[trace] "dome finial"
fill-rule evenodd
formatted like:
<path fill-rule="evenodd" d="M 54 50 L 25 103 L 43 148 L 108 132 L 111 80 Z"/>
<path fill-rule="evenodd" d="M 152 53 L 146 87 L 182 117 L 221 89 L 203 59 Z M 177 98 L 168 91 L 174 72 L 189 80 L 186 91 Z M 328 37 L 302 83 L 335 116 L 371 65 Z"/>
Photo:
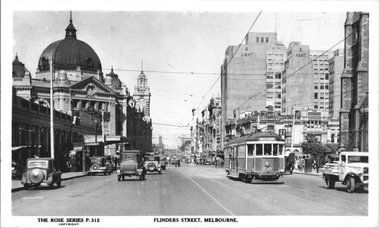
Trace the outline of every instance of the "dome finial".
<path fill-rule="evenodd" d="M 143 62 L 142 60 L 141 67 L 141 73 L 143 73 Z"/>
<path fill-rule="evenodd" d="M 76 40 L 76 31 L 77 31 L 73 25 L 72 20 L 72 11 L 70 11 L 70 15 L 69 24 L 67 28 L 66 29 L 66 34 L 65 38 L 75 38 Z"/>

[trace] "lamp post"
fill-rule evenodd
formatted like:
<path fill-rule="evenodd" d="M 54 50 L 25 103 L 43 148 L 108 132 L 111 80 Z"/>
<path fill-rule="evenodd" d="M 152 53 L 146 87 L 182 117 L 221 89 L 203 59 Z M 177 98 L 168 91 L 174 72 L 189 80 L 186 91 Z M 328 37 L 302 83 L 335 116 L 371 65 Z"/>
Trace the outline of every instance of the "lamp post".
<path fill-rule="evenodd" d="M 95 153 L 97 157 L 98 153 L 96 152 L 98 152 L 97 141 L 97 135 L 98 131 L 97 133 L 98 123 L 98 119 L 96 118 L 94 119 L 95 127 Z"/>

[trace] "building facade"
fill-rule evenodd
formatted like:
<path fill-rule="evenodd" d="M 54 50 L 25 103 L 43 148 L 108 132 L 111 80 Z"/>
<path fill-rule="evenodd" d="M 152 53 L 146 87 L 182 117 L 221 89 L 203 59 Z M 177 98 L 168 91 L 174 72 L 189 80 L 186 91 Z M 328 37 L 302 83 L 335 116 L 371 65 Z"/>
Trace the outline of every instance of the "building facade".
<path fill-rule="evenodd" d="M 324 111 L 325 110 L 329 110 L 329 92 L 330 80 L 329 63 L 329 59 L 333 56 L 333 52 L 329 51 L 328 52 L 324 51 L 312 50 L 310 52 L 310 58 L 313 62 L 314 82 L 314 92 L 313 109 L 318 110 Z"/>
<path fill-rule="evenodd" d="M 311 62 L 310 55 L 310 50 L 308 45 L 303 45 L 299 42 L 291 42 L 287 50 L 287 59 L 285 63 L 285 68 L 283 73 L 282 84 L 282 113 L 287 115 L 292 114 L 297 110 L 302 109 L 313 109 L 314 99 L 314 74 L 312 64 L 308 64 Z"/>
<path fill-rule="evenodd" d="M 136 102 L 125 85 L 114 72 L 111 66 L 111 72 L 104 77 L 100 60 L 95 51 L 86 43 L 77 39 L 75 27 L 71 15 L 64 39 L 52 43 L 44 49 L 39 59 L 36 75 L 32 77 L 30 73 L 18 59 L 17 54 L 13 64 L 13 76 L 14 100 L 27 100 L 34 111 L 38 110 L 39 118 L 44 118 L 45 124 L 33 121 L 37 118 L 32 112 L 26 119 L 24 115 L 21 121 L 17 121 L 21 114 L 17 112 L 13 112 L 12 132 L 16 134 L 17 129 L 33 129 L 37 138 L 31 142 L 20 140 L 12 141 L 13 146 L 22 146 L 27 143 L 41 149 L 35 150 L 31 155 L 45 156 L 51 154 L 50 148 L 42 145 L 49 145 L 48 130 L 45 125 L 49 123 L 49 115 L 41 115 L 42 110 L 54 108 L 56 117 L 70 119 L 71 125 L 67 122 L 64 126 L 54 125 L 54 129 L 59 133 L 58 141 L 54 141 L 56 158 L 61 157 L 61 153 L 66 153 L 65 146 L 71 143 L 71 149 L 83 150 L 85 146 L 101 146 L 100 150 L 90 151 L 91 155 L 115 155 L 123 148 L 122 144 L 127 144 L 137 149 L 146 150 L 152 146 L 152 137 L 151 118 L 144 113 L 149 113 L 149 107 L 142 111 L 136 108 Z M 51 88 L 53 92 L 53 100 L 50 99 Z M 22 104 L 26 101 L 22 101 L 14 104 Z"/>
<path fill-rule="evenodd" d="M 286 59 L 286 55 L 287 51 L 285 46 L 281 43 L 277 43 L 273 46 L 267 50 L 267 58 L 266 89 L 267 87 L 266 94 L 266 107 L 272 106 L 274 111 L 277 113 L 281 113 L 282 109 L 282 74 L 284 70 L 284 64 Z"/>
<path fill-rule="evenodd" d="M 221 142 L 223 146 L 226 135 L 226 129 L 225 127 L 228 120 L 239 114 L 239 112 L 246 111 L 264 110 L 266 108 L 267 100 L 267 73 L 273 73 L 268 71 L 270 64 L 273 64 L 273 58 L 271 63 L 268 63 L 267 52 L 273 47 L 277 47 L 277 33 L 248 33 L 245 39 L 245 44 L 239 45 L 229 46 L 225 52 L 224 64 L 221 67 L 221 112 L 222 116 L 221 125 Z M 275 65 L 278 63 L 276 59 Z"/>
<path fill-rule="evenodd" d="M 348 12 L 345 24 L 345 33 L 344 62 L 344 69 L 341 78 L 341 99 L 340 122 L 340 143 L 343 148 L 350 150 L 368 151 L 368 119 L 369 113 L 368 92 L 369 85 L 368 87 L 369 77 L 368 73 L 369 53 L 369 13 L 365 12 Z"/>

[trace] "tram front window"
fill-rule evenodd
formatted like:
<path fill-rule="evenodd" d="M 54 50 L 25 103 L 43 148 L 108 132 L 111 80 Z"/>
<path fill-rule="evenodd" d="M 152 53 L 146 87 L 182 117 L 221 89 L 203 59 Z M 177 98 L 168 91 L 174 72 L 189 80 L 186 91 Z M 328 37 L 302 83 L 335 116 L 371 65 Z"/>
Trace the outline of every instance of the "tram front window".
<path fill-rule="evenodd" d="M 272 155 L 272 144 L 264 144 L 264 155 Z"/>

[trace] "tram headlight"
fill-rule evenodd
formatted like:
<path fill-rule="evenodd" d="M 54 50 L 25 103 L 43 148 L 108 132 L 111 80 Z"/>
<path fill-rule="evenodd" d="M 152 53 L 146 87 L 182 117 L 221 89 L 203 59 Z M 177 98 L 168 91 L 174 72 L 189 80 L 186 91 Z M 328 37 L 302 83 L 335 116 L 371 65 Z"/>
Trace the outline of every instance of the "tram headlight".
<path fill-rule="evenodd" d="M 271 167 L 270 166 L 269 162 L 266 162 L 265 166 L 267 167 Z"/>

